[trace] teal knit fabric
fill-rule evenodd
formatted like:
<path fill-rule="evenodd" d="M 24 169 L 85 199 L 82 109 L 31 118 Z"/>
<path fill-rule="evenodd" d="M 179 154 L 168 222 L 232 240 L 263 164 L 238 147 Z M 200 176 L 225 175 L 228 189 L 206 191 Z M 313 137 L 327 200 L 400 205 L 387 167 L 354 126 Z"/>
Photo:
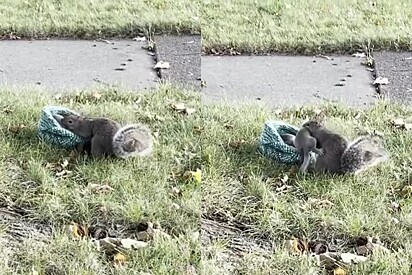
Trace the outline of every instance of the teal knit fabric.
<path fill-rule="evenodd" d="M 85 142 L 82 138 L 63 128 L 60 125 L 53 117 L 54 114 L 60 114 L 62 115 L 70 113 L 77 114 L 76 112 L 66 108 L 59 106 L 45 106 L 42 110 L 39 122 L 38 123 L 38 135 L 41 140 L 46 143 L 55 146 L 66 149 L 73 149 L 76 145 Z"/>
<path fill-rule="evenodd" d="M 299 129 L 299 128 L 281 121 L 267 121 L 264 125 L 262 133 L 259 140 L 259 149 L 262 154 L 275 162 L 287 165 L 293 165 L 299 163 L 301 157 L 297 149 L 293 147 L 286 144 L 281 137 L 281 134 L 291 134 L 296 135 Z M 312 152 L 311 157 L 311 161 L 314 161 L 314 155 Z"/>

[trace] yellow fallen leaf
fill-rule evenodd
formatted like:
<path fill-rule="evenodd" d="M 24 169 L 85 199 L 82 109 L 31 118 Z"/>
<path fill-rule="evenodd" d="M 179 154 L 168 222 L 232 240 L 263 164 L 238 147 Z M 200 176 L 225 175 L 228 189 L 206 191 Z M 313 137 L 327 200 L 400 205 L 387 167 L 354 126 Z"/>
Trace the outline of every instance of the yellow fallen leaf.
<path fill-rule="evenodd" d="M 194 182 L 199 183 L 201 183 L 201 178 L 202 174 L 200 169 L 196 169 L 196 171 L 193 171 L 191 172 L 192 178 L 194 181 Z"/>
<path fill-rule="evenodd" d="M 119 253 L 116 253 L 113 257 L 114 262 L 115 264 L 120 266 L 124 264 L 126 262 L 126 258 L 123 254 Z"/>
<path fill-rule="evenodd" d="M 295 238 L 296 239 L 289 240 L 287 241 L 287 245 L 288 245 L 290 250 L 292 253 L 301 254 L 304 252 L 308 250 L 308 248 L 307 244 L 303 241 Z"/>
<path fill-rule="evenodd" d="M 343 268 L 339 267 L 335 269 L 334 268 L 333 274 L 336 275 L 346 275 L 347 273 Z"/>
<path fill-rule="evenodd" d="M 86 226 L 82 226 L 76 223 L 71 223 L 73 224 L 69 226 L 69 229 L 76 238 L 80 238 L 85 237 L 88 235 L 88 228 Z"/>

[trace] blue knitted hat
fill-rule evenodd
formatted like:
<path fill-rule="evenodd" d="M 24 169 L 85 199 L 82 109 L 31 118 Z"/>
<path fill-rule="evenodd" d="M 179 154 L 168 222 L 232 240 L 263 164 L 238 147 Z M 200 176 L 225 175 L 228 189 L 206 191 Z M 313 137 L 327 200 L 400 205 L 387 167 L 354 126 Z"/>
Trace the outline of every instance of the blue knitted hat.
<path fill-rule="evenodd" d="M 291 134 L 296 135 L 299 130 L 299 128 L 281 121 L 267 121 L 264 125 L 262 133 L 259 140 L 259 149 L 262 154 L 272 160 L 276 162 L 281 163 L 287 165 L 293 165 L 298 163 L 301 158 L 300 154 L 297 149 L 293 147 L 286 144 L 281 137 L 281 134 Z M 314 161 L 315 156 L 311 152 L 311 161 Z"/>
<path fill-rule="evenodd" d="M 63 115 L 68 114 L 79 114 L 74 111 L 60 106 L 45 106 L 42 110 L 39 122 L 38 123 L 38 135 L 41 140 L 46 143 L 55 146 L 66 149 L 73 149 L 76 145 L 84 142 L 84 139 L 74 134 L 68 130 L 61 127 L 59 123 L 55 119 L 53 116 L 55 114 L 59 114 Z"/>

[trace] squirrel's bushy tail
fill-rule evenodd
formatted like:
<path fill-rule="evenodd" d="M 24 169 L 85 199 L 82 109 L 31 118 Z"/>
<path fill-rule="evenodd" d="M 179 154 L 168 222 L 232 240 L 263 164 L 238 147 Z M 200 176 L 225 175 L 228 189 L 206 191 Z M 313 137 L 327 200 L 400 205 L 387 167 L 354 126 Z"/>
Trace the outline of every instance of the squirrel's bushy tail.
<path fill-rule="evenodd" d="M 389 159 L 389 155 L 385 149 L 381 146 L 380 142 L 377 137 L 361 136 L 356 139 L 349 144 L 342 155 L 341 162 L 342 172 L 345 173 L 357 174 L 381 163 Z"/>
<path fill-rule="evenodd" d="M 117 131 L 113 138 L 113 152 L 117 157 L 125 159 L 130 157 L 143 156 L 149 156 L 152 152 L 153 142 L 152 138 L 151 131 L 148 127 L 142 124 L 131 124 L 122 127 Z"/>

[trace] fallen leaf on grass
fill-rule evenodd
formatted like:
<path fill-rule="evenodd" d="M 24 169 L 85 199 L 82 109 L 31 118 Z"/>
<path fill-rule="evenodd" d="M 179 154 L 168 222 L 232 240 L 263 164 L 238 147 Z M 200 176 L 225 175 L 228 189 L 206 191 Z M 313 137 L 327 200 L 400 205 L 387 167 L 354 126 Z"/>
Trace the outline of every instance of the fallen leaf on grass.
<path fill-rule="evenodd" d="M 196 183 L 201 183 L 202 175 L 202 171 L 200 169 L 196 169 L 196 171 L 187 171 L 183 174 L 182 179 L 186 181 L 192 181 Z"/>
<path fill-rule="evenodd" d="M 242 139 L 241 140 L 233 141 L 229 143 L 229 146 L 235 149 L 239 149 L 240 148 L 242 144 L 246 143 L 246 141 Z"/>
<path fill-rule="evenodd" d="M 162 231 L 162 230 L 160 227 L 160 225 L 158 228 L 154 228 L 154 224 L 148 221 L 146 230 L 137 232 L 136 236 L 138 241 L 145 241 L 145 242 L 153 239 L 162 240 L 169 239 L 171 238 L 170 235 Z"/>
<path fill-rule="evenodd" d="M 120 253 L 116 253 L 113 257 L 113 259 L 115 266 L 122 266 L 126 261 L 126 257 L 122 254 L 119 252 Z"/>
<path fill-rule="evenodd" d="M 364 262 L 367 260 L 367 257 L 361 256 L 351 253 L 341 253 L 340 258 L 341 256 L 342 261 L 347 264 L 355 264 L 359 263 Z"/>
<path fill-rule="evenodd" d="M 89 186 L 88 186 L 92 192 L 96 192 L 107 193 L 111 192 L 113 189 L 112 187 L 106 184 L 105 185 L 97 184 L 89 184 Z"/>
<path fill-rule="evenodd" d="M 170 67 L 170 66 L 169 62 L 161 61 L 159 61 L 154 67 L 154 69 L 169 69 Z"/>
<path fill-rule="evenodd" d="M 12 107 L 7 106 L 3 108 L 2 111 L 2 112 L 6 114 L 10 114 L 14 111 L 10 108 Z"/>
<path fill-rule="evenodd" d="M 291 240 L 286 241 L 286 245 L 290 251 L 291 252 L 295 254 L 301 254 L 307 251 L 308 251 L 308 247 L 307 243 L 299 239 L 296 238 Z"/>
<path fill-rule="evenodd" d="M 193 130 L 194 130 L 195 133 L 200 134 L 204 131 L 204 127 L 199 126 L 195 126 Z"/>
<path fill-rule="evenodd" d="M 390 206 L 391 206 L 391 210 L 394 212 L 400 212 L 401 210 L 400 204 L 396 202 L 392 202 Z"/>
<path fill-rule="evenodd" d="M 195 275 L 197 274 L 194 266 L 192 265 L 188 265 L 186 269 L 186 275 Z"/>
<path fill-rule="evenodd" d="M 332 202 L 326 199 L 323 199 L 309 198 L 307 202 L 307 204 L 310 209 L 315 208 L 330 207 L 334 205 Z"/>
<path fill-rule="evenodd" d="M 405 119 L 400 118 L 396 118 L 391 121 L 391 124 L 397 128 L 401 129 L 408 130 L 412 129 L 412 123 L 407 123 L 403 120 Z"/>
<path fill-rule="evenodd" d="M 327 269 L 334 269 L 338 267 L 347 266 L 351 265 L 352 264 L 356 264 L 361 262 L 365 262 L 367 259 L 367 257 L 361 256 L 355 255 L 357 254 L 347 253 L 331 252 L 328 252 L 317 255 L 315 255 L 315 259 L 317 263 L 318 266 L 324 267 Z"/>
<path fill-rule="evenodd" d="M 184 112 L 188 115 L 192 114 L 196 112 L 196 109 L 194 108 L 186 108 Z"/>
<path fill-rule="evenodd" d="M 173 103 L 172 105 L 171 103 L 171 108 L 176 111 L 182 113 L 189 115 L 190 115 L 196 112 L 196 109 L 194 108 L 188 107 L 183 103 Z"/>
<path fill-rule="evenodd" d="M 146 242 L 134 240 L 132 239 L 125 239 L 117 238 L 108 237 L 95 241 L 95 243 L 98 251 L 102 251 L 106 253 L 111 254 L 117 252 L 122 249 L 130 250 L 133 249 L 138 249 L 146 247 L 148 245 Z"/>
<path fill-rule="evenodd" d="M 15 134 L 19 133 L 22 129 L 26 128 L 27 126 L 23 124 L 19 124 L 19 125 L 10 126 L 9 129 L 9 131 Z"/>
<path fill-rule="evenodd" d="M 373 83 L 373 85 L 379 84 L 377 85 L 387 85 L 389 83 L 388 78 L 379 77 L 375 79 Z"/>
<path fill-rule="evenodd" d="M 186 107 L 187 106 L 183 103 L 175 103 L 171 104 L 172 109 L 176 111 L 183 111 Z"/>
<path fill-rule="evenodd" d="M 92 97 L 96 99 L 97 100 L 99 100 L 102 96 L 100 93 L 96 92 L 92 94 Z"/>
<path fill-rule="evenodd" d="M 366 237 L 362 237 L 357 240 L 358 247 L 357 245 L 356 249 L 356 253 L 360 255 L 365 256 L 369 254 L 370 252 L 374 252 L 378 250 L 380 250 L 384 252 L 389 252 L 389 250 L 381 243 L 379 238 Z"/>
<path fill-rule="evenodd" d="M 80 225 L 76 223 L 72 223 L 72 224 L 68 226 L 69 232 L 71 232 L 74 237 L 77 238 L 83 238 L 88 236 L 88 227 L 84 225 Z"/>
<path fill-rule="evenodd" d="M 142 42 L 146 41 L 146 37 L 136 37 L 131 40 L 138 42 Z"/>
<path fill-rule="evenodd" d="M 366 54 L 363 52 L 359 53 L 356 53 L 352 54 L 353 57 L 362 58 L 366 57 Z"/>
<path fill-rule="evenodd" d="M 335 275 L 346 275 L 347 273 L 343 268 L 339 267 L 335 269 L 334 268 L 333 273 Z"/>

